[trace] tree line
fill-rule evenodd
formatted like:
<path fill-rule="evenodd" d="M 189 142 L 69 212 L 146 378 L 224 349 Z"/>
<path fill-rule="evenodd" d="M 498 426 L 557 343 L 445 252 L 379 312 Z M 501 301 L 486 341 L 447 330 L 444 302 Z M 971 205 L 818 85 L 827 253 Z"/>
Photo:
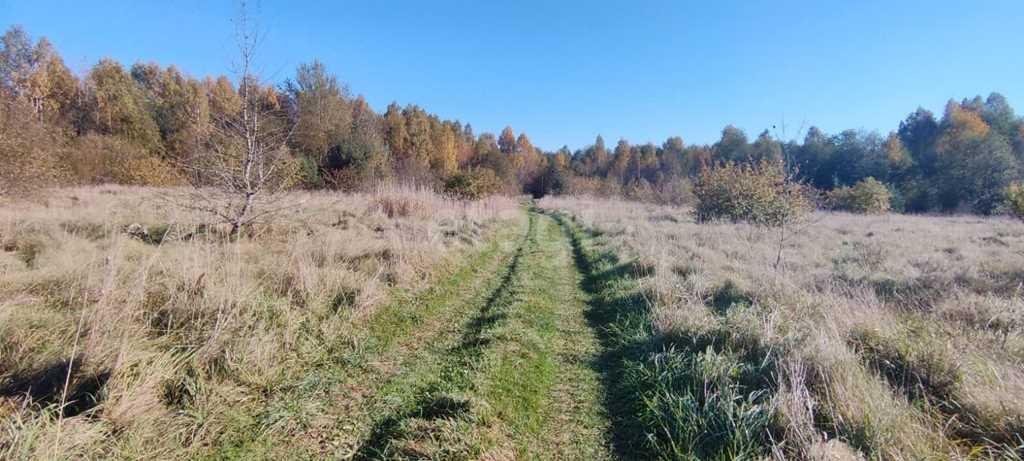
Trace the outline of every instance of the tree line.
<path fill-rule="evenodd" d="M 681 138 L 671 137 L 660 146 L 649 144 L 633 146 L 621 139 L 611 153 L 599 136 L 593 145 L 566 157 L 570 159 L 569 184 L 577 177 L 604 179 L 587 187 L 641 197 L 677 196 L 682 188 L 678 183 L 696 177 L 705 167 L 726 162 L 755 164 L 763 161 L 783 163 L 793 178 L 824 192 L 852 186 L 870 178 L 884 183 L 893 197 L 893 209 L 914 212 L 943 211 L 970 211 L 987 214 L 999 210 L 1006 188 L 1021 179 L 1024 163 L 1024 120 L 1016 116 L 1004 96 L 994 92 L 984 99 L 979 96 L 959 102 L 949 101 L 941 118 L 920 107 L 899 123 L 898 129 L 886 135 L 858 130 L 846 130 L 832 136 L 812 125 L 801 140 L 780 140 L 766 129 L 751 142 L 743 131 L 733 126 L 723 128 L 720 140 L 711 145 L 685 146 Z"/>
<path fill-rule="evenodd" d="M 707 167 L 724 163 L 782 162 L 792 177 L 825 192 L 851 186 L 873 177 L 890 191 L 894 209 L 912 212 L 943 211 L 998 212 L 1004 201 L 1004 191 L 1021 179 L 1024 162 L 1024 124 L 1001 94 L 948 102 L 941 117 L 919 107 L 887 135 L 856 130 L 830 134 L 811 126 L 800 139 L 787 140 L 766 129 L 752 140 L 734 125 L 723 128 L 720 140 L 710 145 L 688 145 L 678 136 L 657 144 L 634 145 L 623 139 L 611 146 L 599 135 L 592 145 L 573 151 L 566 147 L 549 153 L 534 146 L 527 135 L 507 127 L 498 134 L 475 133 L 471 125 L 439 117 L 417 106 L 392 103 L 380 114 L 317 61 L 298 66 L 293 77 L 278 85 L 239 81 L 223 76 L 195 78 L 174 67 L 140 62 L 127 67 L 111 59 L 102 59 L 81 76 L 71 72 L 46 38 L 34 40 L 17 25 L 0 37 L 0 140 L 0 195 L 39 185 L 114 183 L 161 186 L 187 183 L 200 173 L 187 165 L 201 164 L 222 124 L 241 110 L 243 88 L 258 99 L 263 124 L 285 134 L 290 187 L 355 190 L 384 179 L 413 182 L 471 197 L 497 192 L 534 194 L 585 193 L 681 204 L 692 199 L 692 182 Z"/>

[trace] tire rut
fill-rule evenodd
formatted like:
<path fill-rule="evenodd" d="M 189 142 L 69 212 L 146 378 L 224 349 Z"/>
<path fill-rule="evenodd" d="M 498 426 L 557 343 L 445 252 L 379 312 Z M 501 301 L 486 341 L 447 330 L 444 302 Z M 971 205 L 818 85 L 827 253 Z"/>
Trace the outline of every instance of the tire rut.
<path fill-rule="evenodd" d="M 554 218 L 530 210 L 528 229 L 496 286 L 472 318 L 462 324 L 460 339 L 441 354 L 443 362 L 436 374 L 418 382 L 387 415 L 379 419 L 354 455 L 354 459 L 614 459 L 611 440 L 612 425 L 605 407 L 606 399 L 599 358 L 602 352 L 600 337 L 587 317 L 590 296 L 578 270 L 569 236 Z"/>
<path fill-rule="evenodd" d="M 473 259 L 484 262 L 475 267 L 468 267 L 477 261 L 472 261 L 442 282 L 442 286 L 427 293 L 392 302 L 399 315 L 414 315 L 419 318 L 405 336 L 389 340 L 370 338 L 352 346 L 351 354 L 366 358 L 345 358 L 347 374 L 355 379 L 345 384 L 339 411 L 334 412 L 337 423 L 331 447 L 321 451 L 321 455 L 332 455 L 342 459 L 351 458 L 359 450 L 360 442 L 373 428 L 377 415 L 388 412 L 403 401 L 396 396 L 421 374 L 435 374 L 439 364 L 438 357 L 460 338 L 459 319 L 473 315 L 478 304 L 489 294 L 496 283 L 503 283 L 497 274 L 510 265 L 520 248 L 506 248 L 509 234 L 519 232 L 514 230 L 495 237 L 493 255 Z M 418 312 L 423 305 L 436 306 L 429 313 Z M 381 312 L 378 316 L 397 315 L 389 312 Z"/>
<path fill-rule="evenodd" d="M 510 259 L 495 272 L 501 274 L 490 279 L 499 281 L 495 284 L 489 284 L 483 292 L 488 294 L 481 302 L 467 302 L 466 306 L 472 306 L 469 316 L 451 336 L 459 338 L 453 343 L 446 341 L 447 347 L 433 347 L 429 354 L 441 362 L 438 366 L 431 367 L 432 375 L 424 381 L 415 383 L 412 389 L 401 387 L 396 390 L 404 394 L 384 396 L 385 400 L 392 400 L 400 403 L 390 405 L 389 415 L 377 420 L 367 436 L 352 455 L 353 459 L 377 459 L 398 457 L 415 454 L 396 447 L 401 438 L 399 430 L 411 420 L 429 421 L 444 418 L 452 418 L 468 411 L 470 403 L 456 394 L 471 385 L 471 376 L 480 352 L 489 342 L 484 336 L 484 332 L 503 319 L 503 315 L 495 310 L 495 306 L 508 296 L 514 278 L 519 272 L 522 259 L 535 232 L 535 218 L 530 214 L 525 235 L 521 239 Z M 443 320 L 453 326 L 461 323 L 449 318 Z M 479 295 L 471 299 L 477 300 L 484 297 Z"/>

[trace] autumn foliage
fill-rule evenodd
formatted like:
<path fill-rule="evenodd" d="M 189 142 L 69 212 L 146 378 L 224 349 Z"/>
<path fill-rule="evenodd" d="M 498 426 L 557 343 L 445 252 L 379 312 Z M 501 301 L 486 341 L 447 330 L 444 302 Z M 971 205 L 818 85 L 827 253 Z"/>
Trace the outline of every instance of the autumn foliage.
<path fill-rule="evenodd" d="M 1024 123 L 1001 94 L 947 102 L 942 115 L 920 108 L 908 115 L 893 132 L 883 134 L 848 129 L 831 135 L 813 126 L 791 141 L 765 129 L 753 138 L 737 126 L 725 126 L 718 141 L 710 144 L 687 144 L 676 135 L 660 143 L 634 144 L 623 138 L 608 143 L 599 135 L 591 145 L 572 151 L 567 145 L 551 152 L 536 146 L 527 134 L 507 126 L 497 133 L 476 132 L 470 124 L 442 118 L 414 104 L 391 103 L 380 113 L 315 60 L 298 66 L 293 76 L 277 83 L 249 84 L 262 112 L 269 114 L 261 123 L 268 130 L 289 134 L 281 154 L 288 165 L 290 186 L 308 189 L 369 190 L 382 181 L 407 183 L 469 198 L 494 193 L 543 195 L 558 194 L 622 197 L 649 202 L 691 205 L 691 187 L 711 165 L 732 164 L 729 174 L 760 169 L 761 162 L 782 163 L 794 180 L 830 194 L 835 206 L 856 211 L 885 209 L 883 188 L 888 191 L 891 210 L 913 212 L 971 212 L 989 214 L 1007 210 L 1007 187 L 1024 179 Z M 8 194 L 49 185 L 113 183 L 163 186 L 196 182 L 197 170 L 186 167 L 207 161 L 227 122 L 243 108 L 242 82 L 222 76 L 193 77 L 175 67 L 140 62 L 127 66 L 105 58 L 79 76 L 72 72 L 45 38 L 34 40 L 22 29 L 14 26 L 0 38 L 0 162 L 0 193 Z"/>
<path fill-rule="evenodd" d="M 697 201 L 694 213 L 697 222 L 721 220 L 741 222 L 770 227 L 782 226 L 797 220 L 814 208 L 804 185 L 789 179 L 782 165 L 779 161 L 762 160 L 756 163 L 737 163 L 729 162 L 709 168 L 702 172 L 694 186 L 694 193 Z"/>

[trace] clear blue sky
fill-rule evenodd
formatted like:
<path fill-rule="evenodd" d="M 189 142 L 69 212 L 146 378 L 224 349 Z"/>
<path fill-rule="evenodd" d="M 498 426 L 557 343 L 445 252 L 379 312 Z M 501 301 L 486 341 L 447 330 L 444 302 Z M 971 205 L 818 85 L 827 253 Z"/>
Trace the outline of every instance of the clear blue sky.
<path fill-rule="evenodd" d="M 380 111 L 390 102 L 415 103 L 439 115 L 472 123 L 478 131 L 498 131 L 507 123 L 545 149 L 589 145 L 600 132 L 610 144 L 622 136 L 634 143 L 661 142 L 670 135 L 681 135 L 688 144 L 714 142 L 725 124 L 733 123 L 752 136 L 785 118 L 792 134 L 804 121 L 834 133 L 847 128 L 888 131 L 919 104 L 940 113 L 946 100 L 1000 91 L 1024 113 L 1024 1 L 642 1 L 304 1 L 262 1 L 259 14 L 268 38 L 261 55 L 264 73 L 276 81 L 290 76 L 297 64 L 317 58 Z M 95 1 L 0 0 L 0 27 L 22 23 L 33 36 L 46 36 L 58 47 L 73 70 L 82 71 L 104 56 L 129 64 L 141 60 L 175 65 L 194 76 L 228 73 L 232 56 L 230 20 L 236 8 L 230 1 Z"/>

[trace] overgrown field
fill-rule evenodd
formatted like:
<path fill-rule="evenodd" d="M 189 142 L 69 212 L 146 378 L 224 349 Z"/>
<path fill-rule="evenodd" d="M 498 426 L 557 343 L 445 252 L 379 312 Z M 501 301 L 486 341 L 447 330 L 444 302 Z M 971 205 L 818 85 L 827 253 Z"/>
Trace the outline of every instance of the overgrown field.
<path fill-rule="evenodd" d="M 604 318 L 605 367 L 611 375 L 608 388 L 621 446 L 630 446 L 643 458 L 694 459 L 1019 459 L 1024 452 L 1024 224 L 1003 218 L 820 214 L 782 241 L 779 265 L 780 233 L 739 224 L 696 224 L 687 210 L 606 200 L 546 198 L 539 203 L 569 226 L 596 300 L 593 315 Z"/>
<path fill-rule="evenodd" d="M 387 188 L 368 194 L 294 193 L 286 213 L 237 237 L 176 205 L 180 190 L 112 187 L 54 190 L 44 201 L 6 203 L 0 214 L 0 459 L 682 459 L 829 460 L 1020 459 L 1024 449 L 1024 224 L 1004 218 L 820 214 L 785 233 L 741 224 L 695 223 L 689 209 L 607 200 L 544 198 L 531 208 L 506 198 L 456 202 L 419 189 Z"/>
<path fill-rule="evenodd" d="M 0 212 L 0 459 L 162 459 L 188 457 L 270 457 L 275 451 L 294 457 L 315 457 L 345 449 L 347 428 L 361 421 L 349 408 L 390 373 L 387 351 L 417 335 L 419 306 L 460 287 L 450 284 L 467 278 L 466 261 L 484 266 L 496 253 L 497 231 L 522 216 L 514 199 L 494 198 L 476 202 L 457 202 L 417 189 L 385 188 L 371 194 L 296 193 L 287 198 L 295 205 L 269 225 L 257 226 L 240 239 L 229 238 L 207 218 L 186 213 L 173 204 L 179 191 L 115 187 L 58 190 L 34 203 L 6 203 Z"/>

